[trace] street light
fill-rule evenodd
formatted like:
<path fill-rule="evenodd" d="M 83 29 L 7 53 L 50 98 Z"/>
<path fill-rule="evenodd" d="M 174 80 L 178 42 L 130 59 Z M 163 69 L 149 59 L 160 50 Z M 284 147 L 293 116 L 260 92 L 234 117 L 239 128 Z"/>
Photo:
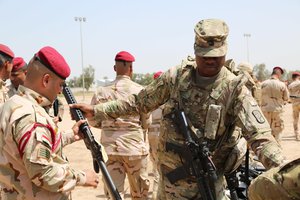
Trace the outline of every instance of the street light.
<path fill-rule="evenodd" d="M 249 41 L 248 40 L 251 36 L 251 34 L 244 34 L 244 36 L 246 39 L 247 55 L 247 62 L 249 62 Z"/>
<path fill-rule="evenodd" d="M 86 18 L 84 17 L 76 17 L 74 18 L 76 22 L 77 21 L 78 21 L 80 25 L 80 33 L 81 49 L 81 57 L 82 73 L 82 79 L 83 95 L 83 102 L 85 99 L 85 86 L 84 73 L 84 69 L 83 54 L 83 47 L 82 32 L 82 22 L 86 22 Z"/>

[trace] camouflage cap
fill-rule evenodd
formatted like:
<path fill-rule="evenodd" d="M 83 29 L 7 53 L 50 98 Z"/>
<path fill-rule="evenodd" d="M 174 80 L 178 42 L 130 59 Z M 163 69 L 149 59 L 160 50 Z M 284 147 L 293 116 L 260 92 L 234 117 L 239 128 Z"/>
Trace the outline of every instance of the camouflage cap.
<path fill-rule="evenodd" d="M 220 57 L 226 55 L 227 51 L 227 44 L 226 39 L 228 35 L 229 29 L 227 25 L 224 21 L 217 19 L 205 19 L 197 23 L 194 29 L 196 35 L 195 38 L 194 48 L 195 54 L 196 55 L 204 57 Z"/>
<path fill-rule="evenodd" d="M 238 66 L 238 68 L 237 66 L 238 70 L 243 71 L 245 71 L 251 74 L 253 71 L 253 67 L 250 63 L 246 62 L 241 62 Z"/>

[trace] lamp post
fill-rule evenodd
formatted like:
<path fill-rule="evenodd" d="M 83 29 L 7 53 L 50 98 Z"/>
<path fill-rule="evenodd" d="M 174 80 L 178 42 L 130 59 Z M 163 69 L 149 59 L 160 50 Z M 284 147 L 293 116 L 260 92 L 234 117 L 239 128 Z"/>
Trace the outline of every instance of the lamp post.
<path fill-rule="evenodd" d="M 247 54 L 247 62 L 249 62 L 249 41 L 248 40 L 251 36 L 251 34 L 246 34 L 245 32 L 244 37 L 246 38 L 246 42 Z"/>
<path fill-rule="evenodd" d="M 84 17 L 76 17 L 74 18 L 76 22 L 77 21 L 78 21 L 80 25 L 80 33 L 81 49 L 81 57 L 82 73 L 82 79 L 83 95 L 83 102 L 85 99 L 85 86 L 84 73 L 84 69 L 83 54 L 83 47 L 82 32 L 82 23 L 85 22 L 86 22 L 86 18 Z"/>

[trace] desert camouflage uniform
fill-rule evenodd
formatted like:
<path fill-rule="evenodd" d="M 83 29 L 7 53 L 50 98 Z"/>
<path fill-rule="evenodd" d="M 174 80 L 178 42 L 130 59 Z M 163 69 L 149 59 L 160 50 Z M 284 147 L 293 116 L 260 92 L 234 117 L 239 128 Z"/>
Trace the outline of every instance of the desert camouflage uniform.
<path fill-rule="evenodd" d="M 300 140 L 300 138 L 298 126 L 299 119 L 300 105 L 300 80 L 296 80 L 292 82 L 288 87 L 290 93 L 290 97 L 292 105 L 293 111 L 293 122 L 294 132 L 297 140 Z"/>
<path fill-rule="evenodd" d="M 292 161 L 280 167 L 273 168 L 259 176 L 253 181 L 251 183 L 248 194 L 249 200 L 300 200 L 300 158 Z"/>
<path fill-rule="evenodd" d="M 7 93 L 9 98 L 16 94 L 17 94 L 17 89 L 13 86 L 15 85 L 11 84 L 8 86 L 8 92 Z"/>
<path fill-rule="evenodd" d="M 160 175 L 158 198 L 162 200 L 169 199 L 201 199 L 195 178 L 191 177 L 177 181 L 175 184 L 171 184 L 166 175 L 166 174 L 179 167 L 182 166 L 184 159 L 171 151 L 166 151 L 166 143 L 174 143 L 184 147 L 184 139 L 182 135 L 177 132 L 174 123 L 168 116 L 176 109 L 184 109 L 186 115 L 193 126 L 194 132 L 199 138 L 203 137 L 200 130 L 203 130 L 204 134 L 207 139 L 209 148 L 212 153 L 212 158 L 217 168 L 218 179 L 215 183 L 215 199 L 218 200 L 226 199 L 224 192 L 224 183 L 223 174 L 229 171 L 236 162 L 230 156 L 240 139 L 242 135 L 235 135 L 239 132 L 226 133 L 226 129 L 233 124 L 243 128 L 242 132 L 249 145 L 259 157 L 265 167 L 269 168 L 274 166 L 278 166 L 283 160 L 282 151 L 271 133 L 269 125 L 263 116 L 260 109 L 247 88 L 239 85 L 242 79 L 241 76 L 237 77 L 230 72 L 224 67 L 217 76 L 213 83 L 208 85 L 204 89 L 198 86 L 199 75 L 196 70 L 196 64 L 194 60 L 190 58 L 179 66 L 171 69 L 162 75 L 156 80 L 137 95 L 131 95 L 125 100 L 119 100 L 98 105 L 94 107 L 95 115 L 94 120 L 112 119 L 125 115 L 133 115 L 140 112 L 148 112 L 158 108 L 160 105 L 164 104 L 163 118 L 159 140 L 158 151 L 158 160 Z"/>
<path fill-rule="evenodd" d="M 147 168 L 147 160 L 148 150 L 145 139 L 145 134 L 143 128 L 146 129 L 151 122 L 149 115 L 143 114 L 135 116 L 128 116 L 111 120 L 106 120 L 99 123 L 95 123 L 91 120 L 89 120 L 90 124 L 101 129 L 101 144 L 103 145 L 108 156 L 108 160 L 106 163 L 107 168 L 119 192 L 124 193 L 124 183 L 126 175 L 127 174 L 129 182 L 131 195 L 132 199 L 147 199 L 149 187 L 149 184 Z M 129 96 L 127 95 L 136 94 L 144 88 L 130 79 L 130 77 L 123 75 L 118 75 L 115 80 L 105 87 L 99 87 L 91 102 L 92 105 L 117 99 L 124 99 Z"/>
<path fill-rule="evenodd" d="M 62 133 L 54 123 L 43 107 L 51 104 L 46 98 L 27 88 L 19 85 L 19 95 L 15 95 L 6 102 L 0 114 L 1 119 L 0 130 L 0 181 L 3 189 L 1 196 L 3 200 L 42 200 L 46 199 L 61 200 L 69 199 L 71 190 L 77 185 L 84 185 L 86 178 L 84 172 L 74 170 L 70 167 L 68 162 L 62 151 L 62 147 L 74 141 L 73 135 L 73 131 Z"/>
<path fill-rule="evenodd" d="M 272 77 L 269 79 L 264 81 L 261 86 L 262 90 L 262 100 L 261 108 L 265 117 L 266 117 L 271 127 L 272 133 L 276 140 L 280 142 L 280 135 L 284 128 L 284 123 L 282 113 L 283 115 L 283 107 L 285 103 L 285 101 L 288 101 L 289 95 L 288 89 L 284 83 L 276 78 Z"/>
<path fill-rule="evenodd" d="M 5 83 L 4 81 L 0 79 L 0 105 L 1 105 L 9 98 L 7 94 L 7 86 L 6 88 Z"/>
<path fill-rule="evenodd" d="M 162 112 L 163 108 L 162 106 L 152 112 L 152 122 L 148 130 L 148 137 L 150 154 L 150 158 L 152 162 L 153 168 L 152 167 L 152 172 L 154 176 L 153 188 L 152 195 L 153 198 L 151 199 L 156 199 L 158 188 L 159 174 L 157 166 L 158 159 L 157 154 L 157 150 L 159 137 L 160 129 L 160 125 L 162 118 Z"/>

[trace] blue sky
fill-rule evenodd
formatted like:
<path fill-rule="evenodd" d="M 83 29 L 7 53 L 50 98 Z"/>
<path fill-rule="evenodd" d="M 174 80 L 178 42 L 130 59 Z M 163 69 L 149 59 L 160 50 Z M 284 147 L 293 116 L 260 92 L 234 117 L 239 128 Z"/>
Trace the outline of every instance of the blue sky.
<path fill-rule="evenodd" d="M 269 70 L 276 66 L 280 66 L 288 70 L 300 70 L 300 0 L 266 0 L 262 1 L 256 0 L 228 0 L 224 1 L 218 0 L 213 1 L 191 0 L 154 0 L 150 1 L 138 0 L 113 0 L 109 1 L 97 0 L 56 0 L 46 1 L 28 0 L 24 1 L 10 0 L 0 0 L 1 17 L 0 43 L 6 44 L 15 52 L 16 56 L 22 56 L 27 62 L 41 48 L 48 45 L 57 49 L 65 58 L 72 70 L 71 77 L 79 76 L 82 70 L 81 66 L 80 25 L 73 17 L 86 17 L 87 21 L 82 24 L 83 40 L 83 50 L 84 66 L 91 65 L 96 69 L 96 78 L 100 79 L 107 75 L 110 79 L 115 77 L 113 69 L 115 53 L 124 50 L 131 52 L 136 58 L 133 69 L 137 73 L 151 73 L 160 70 L 164 71 L 178 64 L 188 55 L 193 55 L 194 29 L 195 24 L 202 19 L 209 18 L 219 18 L 225 20 L 230 30 L 228 38 L 229 47 L 227 59 L 232 58 L 238 63 L 247 60 L 247 39 L 244 34 L 252 34 L 248 39 L 249 49 L 249 60 L 253 65 L 264 63 Z"/>

